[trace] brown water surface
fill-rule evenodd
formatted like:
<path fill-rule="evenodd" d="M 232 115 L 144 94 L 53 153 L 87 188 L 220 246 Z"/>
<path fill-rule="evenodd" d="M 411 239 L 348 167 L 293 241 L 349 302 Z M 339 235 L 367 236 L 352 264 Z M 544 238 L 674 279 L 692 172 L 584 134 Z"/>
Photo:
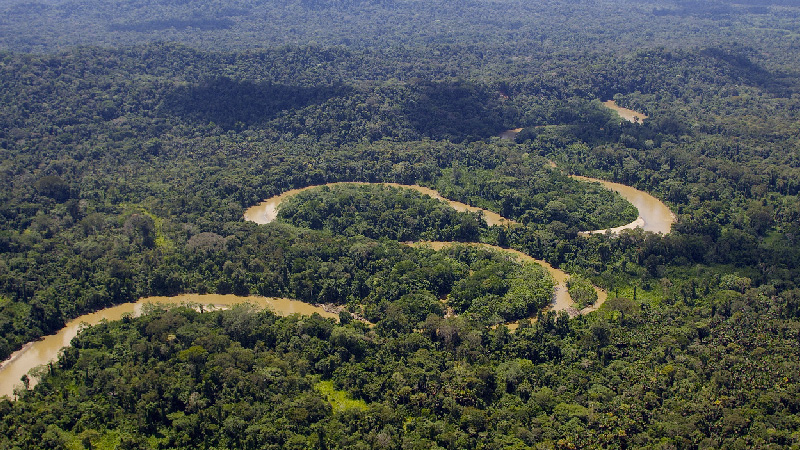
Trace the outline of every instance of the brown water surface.
<path fill-rule="evenodd" d="M 503 131 L 499 135 L 500 138 L 506 140 L 514 140 L 519 133 L 524 129 L 522 128 L 514 128 L 516 129 L 511 129 Z"/>
<path fill-rule="evenodd" d="M 270 198 L 246 210 L 243 219 L 260 224 L 267 224 L 275 220 L 277 217 L 279 206 L 281 202 L 303 191 L 324 186 L 332 186 L 348 184 L 355 185 L 381 184 L 401 188 L 414 190 L 431 197 L 445 202 L 455 209 L 460 212 L 478 212 L 482 213 L 484 219 L 489 226 L 496 225 L 508 225 L 515 224 L 515 221 L 505 218 L 494 212 L 480 208 L 467 205 L 463 203 L 447 199 L 443 197 L 435 190 L 425 187 L 417 185 L 406 185 L 395 183 L 338 182 L 321 185 L 310 186 L 303 188 L 291 190 Z"/>
<path fill-rule="evenodd" d="M 317 313 L 324 317 L 338 319 L 338 315 L 326 311 L 322 308 L 300 301 L 282 298 L 271 298 L 256 296 L 241 297 L 232 295 L 208 294 L 186 294 L 173 297 L 146 297 L 134 303 L 125 303 L 81 316 L 71 321 L 57 333 L 27 344 L 20 350 L 14 353 L 0 365 L 0 397 L 6 395 L 13 399 L 13 388 L 22 385 L 20 378 L 34 368 L 56 360 L 61 349 L 70 345 L 71 341 L 83 327 L 95 325 L 103 321 L 120 320 L 124 315 L 140 316 L 146 304 L 180 305 L 185 304 L 197 305 L 205 310 L 216 309 L 225 309 L 237 304 L 248 303 L 260 308 L 268 308 L 280 315 L 287 316 L 296 313 L 306 315 Z M 31 376 L 31 387 L 36 384 L 36 378 Z"/>
<path fill-rule="evenodd" d="M 562 311 L 566 311 L 573 317 L 579 314 L 586 314 L 590 312 L 595 311 L 607 300 L 607 292 L 595 286 L 594 288 L 598 295 L 598 299 L 594 305 L 585 308 L 579 311 L 574 308 L 574 304 L 569 293 L 566 285 L 569 275 L 565 272 L 559 269 L 555 268 L 545 261 L 537 259 L 517 250 L 481 243 L 465 243 L 433 241 L 424 241 L 410 244 L 408 245 L 419 247 L 429 247 L 434 250 L 440 250 L 447 247 L 455 245 L 468 245 L 491 249 L 512 254 L 520 261 L 539 264 L 544 267 L 553 278 L 556 283 L 553 296 L 553 301 L 548 309 L 557 312 Z M 519 324 L 515 323 L 506 324 L 511 329 L 516 329 Z"/>
<path fill-rule="evenodd" d="M 637 112 L 629 109 L 618 106 L 614 100 L 610 100 L 603 102 L 603 105 L 612 110 L 616 112 L 619 116 L 625 120 L 633 123 L 640 122 L 648 118 L 648 116 L 642 113 Z"/>
<path fill-rule="evenodd" d="M 585 234 L 605 233 L 608 232 L 615 233 L 625 229 L 642 228 L 646 231 L 651 231 L 657 233 L 667 234 L 671 231 L 671 227 L 675 220 L 675 216 L 667 206 L 658 199 L 647 193 L 623 184 L 592 178 L 582 176 L 570 175 L 574 179 L 587 182 L 594 182 L 599 183 L 608 189 L 615 191 L 637 208 L 639 215 L 636 220 L 628 224 L 614 228 L 581 232 Z"/>

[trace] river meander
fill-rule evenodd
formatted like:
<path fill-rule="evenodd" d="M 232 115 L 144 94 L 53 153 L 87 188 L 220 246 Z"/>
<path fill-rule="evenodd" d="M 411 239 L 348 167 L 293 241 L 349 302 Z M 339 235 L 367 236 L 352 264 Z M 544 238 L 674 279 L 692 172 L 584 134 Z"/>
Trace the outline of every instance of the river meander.
<path fill-rule="evenodd" d="M 57 333 L 27 344 L 0 365 L 0 397 L 6 395 L 13 399 L 13 387 L 22 385 L 20 379 L 33 368 L 56 360 L 61 349 L 67 346 L 82 328 L 106 321 L 118 320 L 126 315 L 139 316 L 148 304 L 177 305 L 187 304 L 201 306 L 207 310 L 228 308 L 236 304 L 249 303 L 259 308 L 268 308 L 280 315 L 286 316 L 296 313 L 307 315 L 318 313 L 324 317 L 339 319 L 338 315 L 326 311 L 321 307 L 295 300 L 280 298 L 269 298 L 257 296 L 240 297 L 232 295 L 208 294 L 186 294 L 173 297 L 147 297 L 136 302 L 126 303 L 103 309 L 99 311 L 81 316 L 71 321 Z M 30 376 L 31 386 L 35 385 L 36 379 Z"/>
<path fill-rule="evenodd" d="M 281 315 L 318 313 L 324 317 L 338 318 L 337 314 L 331 313 L 320 307 L 295 300 L 254 296 L 246 297 L 212 294 L 186 294 L 174 297 L 147 297 L 133 303 L 126 303 L 81 316 L 71 321 L 57 333 L 27 344 L 0 365 L 0 396 L 6 395 L 13 398 L 13 387 L 21 385 L 20 378 L 34 368 L 56 359 L 61 349 L 69 344 L 83 327 L 97 324 L 105 320 L 119 320 L 125 315 L 140 315 L 148 302 L 169 305 L 192 304 L 208 309 L 226 308 L 236 304 L 249 303 L 261 308 L 269 308 Z M 674 217 L 666 205 L 648 194 L 625 185 L 584 177 L 572 176 L 576 179 L 589 182 L 599 182 L 609 189 L 615 190 L 639 209 L 640 218 L 629 224 L 609 230 L 616 231 L 626 228 L 641 227 L 648 231 L 669 233 Z M 597 310 L 607 298 L 607 292 L 595 287 L 599 297 L 595 304 L 580 311 L 575 310 L 565 284 L 569 275 L 544 261 L 535 259 L 519 251 L 482 244 L 469 244 L 483 246 L 514 254 L 522 261 L 538 263 L 547 269 L 556 282 L 551 310 L 569 312 L 571 316 L 588 313 Z M 244 214 L 245 220 L 261 224 L 270 223 L 277 218 L 279 203 L 297 193 L 320 186 L 310 186 L 285 192 L 246 210 Z M 488 225 L 509 225 L 517 223 L 496 213 L 444 198 L 436 191 L 422 186 L 383 183 L 391 186 L 412 189 L 445 202 L 458 211 L 481 212 Z M 437 250 L 456 243 L 446 242 L 424 242 L 411 245 L 426 245 Z M 604 232 L 608 230 L 595 230 L 587 233 Z M 35 378 L 31 377 L 31 385 L 35 384 Z M 510 328 L 515 328 L 515 324 L 510 324 Z"/>
<path fill-rule="evenodd" d="M 664 203 L 650 194 L 622 184 L 598 179 L 575 175 L 570 177 L 580 181 L 598 183 L 608 189 L 618 193 L 640 211 L 637 219 L 630 223 L 621 226 L 608 229 L 585 231 L 581 234 L 590 234 L 611 232 L 615 233 L 625 229 L 639 228 L 657 233 L 668 234 L 675 219 L 674 215 Z M 441 194 L 432 189 L 417 185 L 405 185 L 394 183 L 338 182 L 324 185 L 316 185 L 288 191 L 270 198 L 246 210 L 244 214 L 245 220 L 261 224 L 268 224 L 277 218 L 280 203 L 287 199 L 304 191 L 325 186 L 333 186 L 345 184 L 382 184 L 395 187 L 411 189 L 445 202 L 458 211 L 463 212 L 480 212 L 489 226 L 496 225 L 510 225 L 518 223 L 495 212 L 467 205 L 463 203 L 444 198 Z"/>
<path fill-rule="evenodd" d="M 582 181 L 599 183 L 605 187 L 618 193 L 636 207 L 639 212 L 639 217 L 631 223 L 609 229 L 586 231 L 582 234 L 604 233 L 608 232 L 615 233 L 625 229 L 640 227 L 647 231 L 668 234 L 675 218 L 667 206 L 650 194 L 622 184 L 586 177 L 573 175 L 572 178 Z M 606 300 L 607 292 L 595 286 L 598 298 L 595 304 L 579 311 L 575 310 L 566 286 L 569 275 L 559 269 L 553 267 L 545 261 L 535 259 L 516 250 L 475 243 L 470 245 L 478 245 L 515 254 L 521 261 L 539 263 L 549 272 L 556 282 L 551 310 L 556 311 L 568 311 L 570 315 L 585 314 L 597 310 Z M 277 217 L 279 205 L 284 200 L 303 191 L 320 187 L 319 185 L 289 191 L 266 200 L 247 210 L 244 215 L 245 220 L 266 224 L 274 221 Z M 402 185 L 394 183 L 382 183 L 391 186 L 412 189 L 447 203 L 458 211 L 481 211 L 488 225 L 503 225 L 517 223 L 496 213 L 467 205 L 444 198 L 436 191 L 429 188 L 416 185 Z M 429 246 L 435 250 L 456 244 L 452 242 L 421 242 L 410 244 L 417 246 Z M 328 186 L 344 183 L 329 183 Z M 368 183 L 350 183 L 354 184 L 370 184 Z"/>
<path fill-rule="evenodd" d="M 270 198 L 246 210 L 244 214 L 244 219 L 250 221 L 260 224 L 266 224 L 276 220 L 278 213 L 278 208 L 281 202 L 301 192 L 325 186 L 332 186 L 348 184 L 355 185 L 381 184 L 396 187 L 414 190 L 431 197 L 448 203 L 451 207 L 460 212 L 481 212 L 488 226 L 497 225 L 506 225 L 515 224 L 516 222 L 491 211 L 467 205 L 463 203 L 447 199 L 443 197 L 435 190 L 425 187 L 417 185 L 404 185 L 396 183 L 377 183 L 355 182 L 337 182 L 324 185 L 316 185 L 298 189 L 291 190 Z"/>
<path fill-rule="evenodd" d="M 636 220 L 628 224 L 613 228 L 600 230 L 595 230 L 582 232 L 582 234 L 591 234 L 611 232 L 616 233 L 624 229 L 641 228 L 647 231 L 658 233 L 666 234 L 670 233 L 672 225 L 675 220 L 675 216 L 665 204 L 650 194 L 622 184 L 598 179 L 575 175 L 571 175 L 571 178 L 582 181 L 599 183 L 609 190 L 615 191 L 637 208 L 639 215 Z"/>
<path fill-rule="evenodd" d="M 545 261 L 536 259 L 516 250 L 493 246 L 486 244 L 471 243 L 465 245 L 476 245 L 514 254 L 521 261 L 540 264 L 549 272 L 556 282 L 554 293 L 554 300 L 549 309 L 556 311 L 568 311 L 571 315 L 584 314 L 597 310 L 607 298 L 607 293 L 600 288 L 594 287 L 598 294 L 598 300 L 595 304 L 580 311 L 574 309 L 572 300 L 567 290 L 566 282 L 570 275 L 554 267 Z M 279 205 L 284 200 L 303 191 L 320 187 L 318 185 L 289 191 L 266 200 L 255 206 L 248 209 L 244 215 L 245 220 L 251 221 L 261 224 L 266 224 L 274 221 L 277 217 Z M 505 218 L 496 213 L 467 205 L 444 198 L 436 191 L 429 188 L 416 185 L 402 185 L 394 183 L 381 183 L 391 186 L 412 189 L 447 203 L 455 209 L 461 211 L 481 212 L 488 225 L 498 225 L 515 224 L 516 222 Z M 418 242 L 410 245 L 419 246 L 428 246 L 436 250 L 458 243 L 452 242 Z M 631 198 L 640 196 L 632 193 L 647 194 L 629 187 L 630 191 L 620 192 L 623 197 L 628 198 L 625 194 L 631 194 Z M 581 176 L 581 181 L 594 181 L 603 183 L 602 180 L 591 179 Z M 641 217 L 636 221 L 622 227 L 629 227 L 636 226 L 640 221 Z M 325 186 L 331 186 L 344 183 L 331 183 Z M 586 233 L 601 232 L 606 230 L 598 230 Z M 369 183 L 349 183 L 353 184 L 371 184 Z M 658 201 L 655 197 L 650 196 L 653 200 Z M 604 185 L 610 189 L 609 185 Z"/>

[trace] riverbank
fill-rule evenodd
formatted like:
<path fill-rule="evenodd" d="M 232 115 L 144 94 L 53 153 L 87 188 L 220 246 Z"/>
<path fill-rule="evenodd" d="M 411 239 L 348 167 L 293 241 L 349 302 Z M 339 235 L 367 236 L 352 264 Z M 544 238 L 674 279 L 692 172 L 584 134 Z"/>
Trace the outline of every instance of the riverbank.
<path fill-rule="evenodd" d="M 570 175 L 571 178 L 585 182 L 598 183 L 607 189 L 615 191 L 637 208 L 639 215 L 633 222 L 617 227 L 606 229 L 586 231 L 580 233 L 584 235 L 608 233 L 616 233 L 625 229 L 641 228 L 645 231 L 664 234 L 670 234 L 672 225 L 675 221 L 675 216 L 665 204 L 653 196 L 647 193 L 623 184 L 577 175 Z"/>
<path fill-rule="evenodd" d="M 423 241 L 419 242 L 405 244 L 416 247 L 428 247 L 437 251 L 453 245 L 468 245 L 491 249 L 502 252 L 509 253 L 515 256 L 519 261 L 538 264 L 544 267 L 557 283 L 554 289 L 553 300 L 551 304 L 546 310 L 550 310 L 555 312 L 564 311 L 573 317 L 595 311 L 607 300 L 608 295 L 606 291 L 596 286 L 594 288 L 598 296 L 597 301 L 592 305 L 581 310 L 577 310 L 574 306 L 574 303 L 568 291 L 566 283 L 570 276 L 565 272 L 560 269 L 554 267 L 547 262 L 543 260 L 536 259 L 520 251 L 514 249 L 506 248 L 483 243 L 472 243 L 429 241 Z M 516 328 L 515 323 L 506 325 L 513 325 L 509 328 Z"/>
<path fill-rule="evenodd" d="M 633 222 L 616 227 L 604 229 L 581 231 L 582 235 L 598 234 L 607 232 L 616 233 L 625 229 L 642 228 L 646 231 L 667 234 L 671 231 L 671 227 L 675 220 L 675 216 L 665 204 L 650 194 L 622 184 L 578 175 L 569 175 L 573 179 L 585 182 L 598 183 L 610 190 L 615 191 L 637 208 L 639 215 Z M 497 225 L 508 226 L 518 224 L 516 221 L 506 218 L 495 212 L 472 206 L 445 198 L 439 192 L 427 187 L 416 185 L 407 185 L 395 183 L 338 182 L 321 185 L 315 185 L 288 191 L 265 200 L 254 206 L 247 209 L 244 214 L 244 219 L 258 224 L 269 224 L 277 218 L 279 206 L 283 201 L 296 195 L 301 192 L 325 186 L 332 186 L 348 184 L 355 185 L 379 184 L 413 190 L 445 202 L 459 212 L 479 212 L 489 226 Z M 551 167 L 556 167 L 554 162 L 550 162 Z"/>
<path fill-rule="evenodd" d="M 62 348 L 69 346 L 72 340 L 84 327 L 96 325 L 104 321 L 120 320 L 127 315 L 135 317 L 141 315 L 148 305 L 159 305 L 173 306 L 186 305 L 193 306 L 202 311 L 206 310 L 225 309 L 241 304 L 248 303 L 258 308 L 271 310 L 277 314 L 284 316 L 295 314 L 309 315 L 317 313 L 324 317 L 338 320 L 338 313 L 327 311 L 325 307 L 313 305 L 292 299 L 255 296 L 240 297 L 233 295 L 209 294 L 185 294 L 172 297 L 155 296 L 143 298 L 136 302 L 124 303 L 81 316 L 69 322 L 55 334 L 46 336 L 39 340 L 27 343 L 23 348 L 14 353 L 0 365 L 0 396 L 14 397 L 14 387 L 23 385 L 20 379 L 32 369 L 56 360 Z M 37 380 L 34 376 L 29 376 L 30 386 L 34 386 Z"/>
<path fill-rule="evenodd" d="M 389 182 L 383 183 L 353 182 L 335 182 L 322 185 L 315 185 L 288 191 L 265 200 L 254 206 L 247 209 L 244 213 L 244 220 L 260 224 L 269 224 L 277 218 L 280 203 L 287 199 L 296 195 L 301 192 L 326 186 L 330 187 L 340 185 L 363 185 L 378 184 L 395 187 L 414 190 L 438 200 L 444 201 L 454 209 L 460 212 L 481 213 L 488 226 L 498 225 L 505 226 L 517 224 L 517 222 L 506 218 L 495 212 L 469 205 L 445 198 L 438 192 L 430 188 L 418 185 L 407 185 Z"/>

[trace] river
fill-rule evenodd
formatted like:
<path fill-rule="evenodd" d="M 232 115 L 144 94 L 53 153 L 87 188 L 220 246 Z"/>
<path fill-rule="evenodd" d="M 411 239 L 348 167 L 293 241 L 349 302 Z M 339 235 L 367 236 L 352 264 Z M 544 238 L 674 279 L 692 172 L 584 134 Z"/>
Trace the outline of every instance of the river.
<path fill-rule="evenodd" d="M 276 220 L 278 213 L 278 208 L 281 202 L 301 192 L 323 186 L 332 186 L 349 184 L 352 185 L 358 185 L 381 184 L 400 188 L 411 189 L 430 196 L 431 197 L 448 203 L 451 207 L 460 212 L 480 212 L 489 226 L 496 225 L 507 225 L 516 224 L 516 222 L 491 211 L 467 205 L 463 203 L 447 199 L 443 197 L 435 190 L 425 187 L 417 185 L 406 185 L 395 183 L 340 182 L 323 185 L 316 185 L 298 189 L 291 190 L 270 198 L 246 210 L 244 214 L 244 220 L 254 222 L 260 224 L 266 224 Z"/>
<path fill-rule="evenodd" d="M 573 308 L 573 303 L 566 287 L 566 281 L 570 276 L 559 269 L 553 267 L 545 261 L 536 259 L 516 250 L 481 244 L 473 243 L 467 245 L 478 245 L 512 253 L 523 261 L 536 263 L 542 265 L 551 274 L 557 283 L 554 293 L 554 301 L 550 308 L 554 311 L 569 311 L 573 316 L 579 313 L 584 314 L 595 310 L 605 301 L 607 294 L 602 289 L 595 287 L 598 294 L 598 301 L 593 305 L 579 312 Z M 244 216 L 245 220 L 251 221 L 261 224 L 268 224 L 276 219 L 279 205 L 282 201 L 302 191 L 321 187 L 318 185 L 292 190 L 266 200 L 257 205 L 246 210 Z M 458 211 L 481 211 L 488 225 L 504 225 L 517 223 L 494 212 L 470 206 L 444 198 L 436 191 L 429 188 L 416 185 L 404 185 L 393 183 L 380 183 L 387 185 L 403 188 L 412 189 L 445 202 Z M 410 245 L 425 245 L 437 250 L 447 246 L 457 244 L 452 242 L 418 242 Z M 601 181 L 582 177 L 581 181 Z M 346 183 L 330 183 L 325 186 L 332 186 Z M 630 187 L 632 191 L 647 195 Z M 371 184 L 354 182 L 349 184 Z M 625 198 L 625 193 L 621 193 Z"/>
<path fill-rule="evenodd" d="M 104 320 L 118 320 L 127 314 L 135 316 L 140 315 L 146 303 L 159 303 L 169 305 L 198 304 L 210 309 L 226 308 L 236 304 L 248 302 L 262 308 L 269 308 L 282 316 L 297 313 L 308 315 L 318 313 L 324 317 L 338 319 L 338 315 L 327 311 L 323 308 L 295 300 L 254 296 L 246 297 L 211 294 L 187 294 L 174 297 L 148 297 L 133 303 L 126 303 L 81 316 L 71 321 L 57 333 L 27 344 L 0 365 L 0 396 L 6 395 L 13 398 L 13 388 L 22 384 L 20 378 L 33 368 L 54 361 L 62 348 L 68 345 L 82 327 L 99 323 Z M 572 176 L 576 179 L 588 182 L 599 182 L 609 189 L 615 190 L 639 209 L 639 218 L 630 224 L 615 228 L 610 231 L 639 226 L 648 231 L 669 233 L 674 217 L 667 207 L 657 199 L 648 194 L 625 185 L 584 177 Z M 554 311 L 567 311 L 572 316 L 597 310 L 607 298 L 607 292 L 595 287 L 599 297 L 595 304 L 580 311 L 575 310 L 565 284 L 569 275 L 544 261 L 535 259 L 519 251 L 481 244 L 469 244 L 483 246 L 514 254 L 522 261 L 537 263 L 545 267 L 557 283 L 554 292 L 554 302 L 549 308 Z M 285 192 L 248 209 L 244 214 L 245 220 L 261 224 L 270 223 L 277 218 L 278 206 L 284 200 L 298 193 L 318 186 L 310 186 Z M 436 191 L 422 186 L 384 183 L 391 186 L 411 189 L 446 202 L 458 211 L 481 212 L 488 225 L 508 225 L 516 223 L 495 213 L 444 198 Z M 412 245 L 428 245 L 435 249 L 454 244 L 449 242 L 426 242 Z M 594 230 L 586 233 L 598 233 L 609 230 Z M 31 385 L 35 385 L 36 379 L 31 377 Z M 508 324 L 511 329 L 515 328 L 515 324 Z"/>
<path fill-rule="evenodd" d="M 511 129 L 503 131 L 499 135 L 500 138 L 506 140 L 515 140 L 516 136 L 524 129 L 522 128 L 514 128 L 516 129 Z"/>
<path fill-rule="evenodd" d="M 571 175 L 572 178 L 581 181 L 599 183 L 605 187 L 618 193 L 632 204 L 639 212 L 639 217 L 631 223 L 608 229 L 585 231 L 581 234 L 590 234 L 610 232 L 614 233 L 625 229 L 642 228 L 646 231 L 668 234 L 675 219 L 674 215 L 665 204 L 658 199 L 647 193 L 622 184 L 583 176 Z M 268 224 L 277 218 L 280 203 L 300 192 L 324 186 L 332 186 L 345 184 L 364 185 L 376 183 L 357 182 L 338 182 L 291 190 L 270 198 L 246 210 L 244 214 L 245 220 L 261 224 Z M 489 226 L 496 225 L 510 225 L 518 223 L 495 212 L 471 206 L 445 198 L 435 190 L 417 185 L 405 185 L 394 183 L 377 183 L 402 188 L 414 190 L 445 202 L 458 211 L 480 212 Z M 550 166 L 555 167 L 553 162 Z"/>
<path fill-rule="evenodd" d="M 636 207 L 639 212 L 639 217 L 631 223 L 614 228 L 580 232 L 584 235 L 598 233 L 614 232 L 639 227 L 647 231 L 666 234 L 670 232 L 675 216 L 664 203 L 647 193 L 622 184 L 582 176 L 572 175 L 573 179 L 585 182 L 595 182 L 618 193 Z M 605 291 L 595 286 L 599 298 L 594 304 L 580 311 L 574 309 L 572 300 L 566 288 L 566 282 L 570 275 L 553 267 L 545 261 L 535 259 L 516 250 L 475 243 L 469 245 L 480 245 L 515 254 L 523 261 L 534 262 L 545 267 L 557 283 L 554 293 L 554 301 L 550 308 L 554 311 L 568 311 L 570 315 L 585 314 L 597 310 L 605 301 L 608 295 Z M 244 215 L 244 219 L 262 224 L 270 223 L 277 218 L 277 213 L 280 202 L 299 192 L 321 186 L 310 186 L 306 188 L 292 190 L 266 200 L 246 211 Z M 489 225 L 501 224 L 505 225 L 517 223 L 493 212 L 473 207 L 444 198 L 437 192 L 429 188 L 416 185 L 402 185 L 394 183 L 383 183 L 391 186 L 412 189 L 435 198 L 446 202 L 459 211 L 481 211 Z M 448 242 L 421 242 L 410 245 L 427 245 L 436 250 L 456 243 Z M 330 183 L 329 186 L 343 183 Z M 355 184 L 370 184 L 368 183 L 351 183 Z M 555 167 L 553 162 L 550 166 Z"/>
<path fill-rule="evenodd" d="M 647 231 L 658 233 L 666 234 L 670 233 L 672 225 L 675 220 L 675 216 L 667 206 L 658 199 L 647 193 L 623 184 L 592 178 L 581 176 L 571 175 L 571 178 L 582 181 L 599 183 L 608 189 L 615 191 L 637 208 L 639 215 L 636 220 L 628 224 L 613 228 L 580 232 L 585 235 L 610 232 L 615 233 L 624 229 L 641 228 Z"/>
<path fill-rule="evenodd" d="M 260 308 L 268 308 L 280 315 L 286 316 L 296 313 L 307 315 L 318 313 L 324 317 L 338 319 L 338 314 L 327 312 L 323 308 L 299 301 L 282 298 L 269 298 L 257 296 L 240 297 L 232 295 L 206 294 L 186 294 L 173 297 L 147 297 L 135 302 L 121 304 L 79 317 L 71 321 L 57 333 L 27 344 L 0 365 L 0 397 L 6 395 L 13 399 L 13 387 L 22 385 L 20 379 L 33 368 L 56 360 L 61 349 L 67 346 L 83 327 L 97 324 L 103 321 L 118 320 L 125 315 L 139 316 L 147 304 L 179 305 L 183 304 L 200 305 L 207 309 L 225 309 L 237 304 L 250 303 Z M 36 385 L 36 377 L 30 377 L 30 386 Z"/>
<path fill-rule="evenodd" d="M 642 121 L 648 118 L 648 116 L 642 113 L 618 106 L 614 100 L 610 100 L 603 102 L 604 106 L 616 112 L 619 116 L 625 120 L 633 123 L 637 123 Z"/>

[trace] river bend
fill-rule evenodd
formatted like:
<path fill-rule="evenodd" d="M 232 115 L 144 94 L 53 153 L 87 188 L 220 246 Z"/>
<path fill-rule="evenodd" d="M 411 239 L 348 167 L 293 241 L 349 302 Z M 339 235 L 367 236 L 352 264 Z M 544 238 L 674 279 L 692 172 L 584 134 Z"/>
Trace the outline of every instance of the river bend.
<path fill-rule="evenodd" d="M 268 308 L 280 315 L 286 316 L 296 313 L 307 315 L 318 313 L 324 317 L 339 319 L 338 315 L 327 311 L 321 307 L 291 299 L 254 296 L 240 297 L 232 295 L 208 294 L 186 294 L 173 297 L 147 297 L 135 302 L 121 304 L 81 316 L 69 322 L 55 334 L 46 336 L 40 340 L 28 343 L 21 349 L 14 353 L 0 365 L 0 397 L 6 395 L 13 399 L 13 388 L 22 385 L 20 378 L 32 369 L 56 360 L 61 349 L 68 346 L 81 329 L 106 321 L 119 320 L 126 315 L 139 316 L 148 304 L 177 305 L 189 304 L 205 310 L 224 309 L 238 304 L 249 303 L 260 308 Z M 30 386 L 36 385 L 36 377 L 30 377 Z"/>
<path fill-rule="evenodd" d="M 34 368 L 56 359 L 61 349 L 69 344 L 83 327 L 94 325 L 106 320 L 119 320 L 125 315 L 139 316 L 147 303 L 158 303 L 168 305 L 193 304 L 204 309 L 219 309 L 242 303 L 250 303 L 258 307 L 271 309 L 281 315 L 318 313 L 324 317 L 339 318 L 336 314 L 319 307 L 295 300 L 254 296 L 246 297 L 212 294 L 187 294 L 174 297 L 147 297 L 133 303 L 126 303 L 81 316 L 71 321 L 57 333 L 27 344 L 0 365 L 0 396 L 6 395 L 13 399 L 13 388 L 21 385 L 20 378 Z M 583 233 L 615 232 L 628 228 L 641 227 L 648 231 L 668 234 L 675 217 L 664 204 L 648 194 L 625 185 L 584 177 L 572 176 L 576 179 L 589 182 L 598 182 L 619 193 L 639 209 L 639 218 L 630 224 L 607 230 L 594 230 Z M 478 245 L 512 253 L 522 261 L 540 264 L 551 274 L 556 282 L 551 310 L 568 312 L 573 316 L 597 310 L 607 298 L 607 292 L 595 287 L 599 297 L 595 304 L 580 311 L 575 310 L 566 287 L 567 274 L 544 261 L 535 259 L 516 250 L 475 243 L 470 245 Z M 511 225 L 517 223 L 494 212 L 444 198 L 436 190 L 416 185 L 404 185 L 393 183 L 382 183 L 387 185 L 414 190 L 445 202 L 458 211 L 481 212 L 488 225 Z M 277 218 L 279 204 L 284 200 L 302 191 L 315 188 L 320 186 L 309 187 L 287 191 L 246 210 L 244 214 L 245 220 L 261 224 L 270 223 Z M 411 245 L 427 245 L 437 250 L 455 244 L 451 242 L 422 242 Z M 34 386 L 36 379 L 32 376 L 29 383 Z"/>

